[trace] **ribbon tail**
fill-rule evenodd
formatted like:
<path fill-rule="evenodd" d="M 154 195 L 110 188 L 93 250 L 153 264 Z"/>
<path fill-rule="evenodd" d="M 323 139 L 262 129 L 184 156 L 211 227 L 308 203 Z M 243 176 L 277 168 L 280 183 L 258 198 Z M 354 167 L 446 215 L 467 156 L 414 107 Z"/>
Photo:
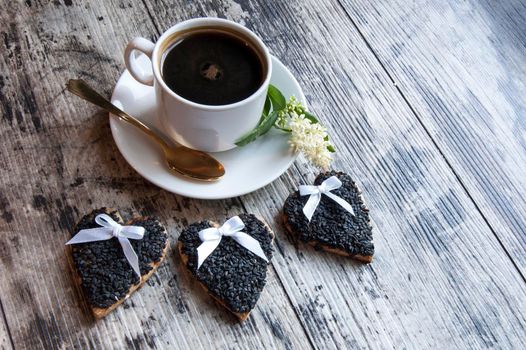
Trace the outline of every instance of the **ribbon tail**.
<path fill-rule="evenodd" d="M 96 227 L 98 228 L 86 229 L 80 230 L 77 234 L 66 243 L 66 245 L 82 243 L 97 241 L 106 240 L 112 238 L 112 229 L 104 227 Z"/>
<path fill-rule="evenodd" d="M 141 278 L 141 274 L 139 264 L 139 260 L 136 253 L 133 248 L 130 241 L 126 238 L 122 237 L 118 237 L 119 241 L 121 245 L 126 258 L 136 274 L 140 278 Z"/>
<path fill-rule="evenodd" d="M 198 254 L 198 265 L 197 269 L 199 269 L 204 262 L 208 257 L 216 248 L 219 244 L 221 240 L 221 238 L 217 239 L 205 241 L 197 248 Z"/>
<path fill-rule="evenodd" d="M 236 232 L 232 237 L 238 243 L 245 248 L 261 258 L 267 262 L 269 262 L 268 259 L 262 249 L 259 242 L 255 239 L 247 234 L 243 232 Z"/>
<path fill-rule="evenodd" d="M 353 209 L 351 205 L 346 201 L 342 198 L 332 193 L 328 192 L 327 191 L 326 195 L 334 201 L 336 202 L 346 210 L 354 216 L 355 214 Z"/>
<path fill-rule="evenodd" d="M 121 232 L 126 238 L 138 240 L 144 238 L 145 228 L 140 226 L 123 226 Z"/>
<path fill-rule="evenodd" d="M 303 210 L 304 215 L 306 216 L 309 222 L 310 222 L 315 211 L 321 199 L 321 193 L 317 193 L 315 194 L 311 194 L 304 207 Z"/>

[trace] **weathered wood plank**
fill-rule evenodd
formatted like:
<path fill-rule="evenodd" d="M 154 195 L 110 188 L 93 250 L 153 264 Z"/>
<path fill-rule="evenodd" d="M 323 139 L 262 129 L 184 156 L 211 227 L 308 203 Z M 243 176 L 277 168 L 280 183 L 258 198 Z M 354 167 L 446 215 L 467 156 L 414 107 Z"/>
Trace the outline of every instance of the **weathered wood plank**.
<path fill-rule="evenodd" d="M 4 278 L 0 293 L 18 347 L 185 347 L 229 346 L 234 347 L 308 347 L 309 342 L 320 347 L 462 347 L 466 348 L 520 346 L 524 331 L 525 317 L 516 311 L 526 307 L 522 281 L 419 123 L 412 116 L 383 71 L 337 5 L 297 2 L 274 4 L 220 0 L 213 3 L 163 4 L 150 9 L 159 28 L 166 27 L 181 19 L 199 15 L 220 15 L 244 22 L 263 36 L 276 54 L 298 75 L 315 110 L 329 125 L 340 150 L 336 167 L 350 171 L 362 184 L 376 227 L 377 257 L 371 266 L 362 266 L 300 246 L 296 248 L 282 232 L 276 215 L 289 191 L 300 182 L 312 181 L 313 171 L 301 161 L 280 180 L 265 189 L 238 200 L 214 202 L 188 200 L 157 189 L 145 182 L 127 166 L 113 145 L 105 115 L 62 93 L 63 82 L 73 74 L 95 81 L 108 95 L 122 65 L 121 48 L 133 35 L 152 35 L 156 30 L 140 6 L 126 1 L 113 6 L 102 4 L 51 8 L 33 3 L 29 9 L 11 3 L 2 14 L 9 40 L 4 41 L 9 57 L 0 59 L 1 72 L 16 71 L 2 86 L 1 161 L 11 170 L 0 177 L 2 204 L 0 232 L 7 232 L 7 252 L 0 264 L 0 273 Z M 176 258 L 170 257 L 153 280 L 114 314 L 94 326 L 76 304 L 83 306 L 77 290 L 73 289 L 62 251 L 67 231 L 82 212 L 101 205 L 128 207 L 158 216 L 169 225 L 173 240 L 186 222 L 213 216 L 219 219 L 246 209 L 263 215 L 273 223 L 278 235 L 278 249 L 267 287 L 250 322 L 240 327 L 196 291 Z M 298 324 L 288 302 L 289 297 L 304 326 Z M 31 46 L 34 61 L 22 60 L 30 51 L 25 43 Z M 42 270 L 49 273 L 47 282 L 41 282 Z"/>
<path fill-rule="evenodd" d="M 0 180 L 0 229 L 2 233 L 0 264 L 0 296 L 15 346 L 19 348 L 208 348 L 215 346 L 226 348 L 311 348 L 308 340 L 273 270 L 269 273 L 267 286 L 250 320 L 242 325 L 198 290 L 185 273 L 172 251 L 155 276 L 120 308 L 100 322 L 93 323 L 78 290 L 73 287 L 72 278 L 64 253 L 64 244 L 76 220 L 93 208 L 104 206 L 133 209 L 145 214 L 157 215 L 168 227 L 171 241 L 175 242 L 179 231 L 189 222 L 210 218 L 221 220 L 243 210 L 238 200 L 207 202 L 186 199 L 163 191 L 142 180 L 126 163 L 114 145 L 109 128 L 107 115 L 73 96 L 64 94 L 64 85 L 68 78 L 81 77 L 88 80 L 108 96 L 123 67 L 122 50 L 129 39 L 140 34 L 156 35 L 155 28 L 141 3 L 123 1 L 113 4 L 101 1 L 74 4 L 70 1 L 50 3 L 27 2 L 2 2 L 1 51 L 7 53 L 0 58 L 1 82 L 0 162 L 2 166 Z"/>
<path fill-rule="evenodd" d="M 526 319 L 517 310 L 526 307 L 526 296 L 522 279 L 498 242 L 421 125 L 401 98 L 383 69 L 336 2 L 268 2 L 246 1 L 239 5 L 231 1 L 217 1 L 210 4 L 188 5 L 182 2 L 149 5 L 159 28 L 166 28 L 176 21 L 195 16 L 213 14 L 243 22 L 263 36 L 273 52 L 292 68 L 304 86 L 312 107 L 330 127 L 340 151 L 334 168 L 347 170 L 359 179 L 371 208 L 376 228 L 377 257 L 371 266 L 363 266 L 303 247 L 294 247 L 292 239 L 282 232 L 278 213 L 287 194 L 298 184 L 313 181 L 313 170 L 301 162 L 278 181 L 261 191 L 243 197 L 243 204 L 248 211 L 259 213 L 272 223 L 278 234 L 278 251 L 274 263 L 276 271 L 304 323 L 312 342 L 318 347 L 425 348 L 448 347 L 471 348 L 521 346 L 525 331 Z"/>
<path fill-rule="evenodd" d="M 9 334 L 7 325 L 5 321 L 5 316 L 3 310 L 3 308 L 0 308 L 1 313 L 0 324 L 0 349 L 4 350 L 11 349 L 12 349 L 12 345 L 11 340 Z M 1 255 L 1 250 L 0 253 Z"/>
<path fill-rule="evenodd" d="M 521 271 L 526 276 L 526 190 L 526 123 L 526 64 L 526 4 L 522 1 L 493 2 L 489 1 L 416 1 L 380 1 L 370 2 L 343 0 L 342 3 L 396 85 L 411 106 L 450 164 L 504 246 Z"/>

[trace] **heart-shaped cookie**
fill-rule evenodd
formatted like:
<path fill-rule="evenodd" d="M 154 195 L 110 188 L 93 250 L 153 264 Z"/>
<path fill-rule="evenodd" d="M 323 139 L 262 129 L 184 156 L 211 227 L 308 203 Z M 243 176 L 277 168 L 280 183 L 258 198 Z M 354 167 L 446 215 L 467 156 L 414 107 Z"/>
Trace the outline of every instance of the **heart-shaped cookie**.
<path fill-rule="evenodd" d="M 104 240 L 69 245 L 72 266 L 76 273 L 76 281 L 81 287 L 95 318 L 99 319 L 105 316 L 119 305 L 148 280 L 163 260 L 169 247 L 169 243 L 166 229 L 156 219 L 148 217 L 134 217 L 125 224 L 120 214 L 115 210 L 107 208 L 101 208 L 90 213 L 82 218 L 76 226 L 73 235 L 84 229 L 101 228 L 95 221 L 97 214 L 108 214 L 117 224 L 145 227 L 143 239 L 128 239 L 137 256 L 141 277 L 136 274 L 123 252 L 123 248 L 116 237 Z"/>
<path fill-rule="evenodd" d="M 365 262 L 371 262 L 374 254 L 374 246 L 372 240 L 372 228 L 370 222 L 368 210 L 365 205 L 360 191 L 350 176 L 342 172 L 331 171 L 319 174 L 315 180 L 314 186 L 318 186 L 334 175 L 342 182 L 342 186 L 330 192 L 341 198 L 351 205 L 354 212 L 354 216 L 338 203 L 324 194 L 321 195 L 321 200 L 315 210 L 310 222 L 302 211 L 310 195 L 301 196 L 299 191 L 292 193 L 287 199 L 284 205 L 283 212 L 284 223 L 287 230 L 298 237 L 302 241 L 314 246 L 315 248 L 350 257 Z"/>
<path fill-rule="evenodd" d="M 223 236 L 219 244 L 198 268 L 198 247 L 204 242 L 200 240 L 199 232 L 210 227 L 219 227 L 220 225 L 211 221 L 203 221 L 189 225 L 184 229 L 179 237 L 179 251 L 182 261 L 191 274 L 214 299 L 233 313 L 242 321 L 247 319 L 250 312 L 255 306 L 266 283 L 266 276 L 269 263 L 257 256 L 232 238 L 228 236 Z M 259 242 L 260 247 L 269 261 L 272 257 L 273 248 L 272 244 L 274 236 L 268 225 L 251 214 L 242 214 L 238 216 L 246 226 L 241 230 Z"/>

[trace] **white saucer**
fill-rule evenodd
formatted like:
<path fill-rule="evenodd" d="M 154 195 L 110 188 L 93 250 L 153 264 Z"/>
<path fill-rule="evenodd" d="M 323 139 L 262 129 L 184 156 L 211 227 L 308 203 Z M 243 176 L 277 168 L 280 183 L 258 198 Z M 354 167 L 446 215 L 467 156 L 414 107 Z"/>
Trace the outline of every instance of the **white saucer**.
<path fill-rule="evenodd" d="M 298 155 L 291 150 L 287 142 L 287 135 L 275 129 L 248 145 L 223 152 L 211 154 L 225 166 L 226 173 L 223 178 L 215 182 L 200 182 L 172 173 L 166 165 L 161 150 L 150 138 L 134 127 L 112 115 L 110 119 L 111 130 L 116 144 L 126 161 L 141 175 L 154 184 L 168 191 L 181 195 L 193 198 L 208 199 L 220 199 L 238 196 L 254 191 L 270 183 L 286 171 Z M 134 80 L 126 69 L 119 79 L 112 96 L 112 102 L 133 116 L 161 130 L 155 111 L 155 102 L 154 89 L 141 84 Z M 272 56 L 273 71 L 271 83 L 280 89 L 287 98 L 293 95 L 306 106 L 306 101 L 303 93 L 297 81 L 286 67 L 276 58 Z M 143 64 L 150 64 L 145 58 Z"/>

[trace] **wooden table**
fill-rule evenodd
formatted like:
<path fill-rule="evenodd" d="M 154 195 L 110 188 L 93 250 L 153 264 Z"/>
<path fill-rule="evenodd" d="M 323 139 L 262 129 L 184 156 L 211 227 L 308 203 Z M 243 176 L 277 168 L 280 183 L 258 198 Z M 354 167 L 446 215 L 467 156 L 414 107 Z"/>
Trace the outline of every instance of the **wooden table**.
<path fill-rule="evenodd" d="M 522 348 L 526 334 L 526 7 L 523 1 L 302 0 L 264 1 L 103 0 L 5 1 L 1 1 L 0 80 L 1 135 L 0 222 L 0 348 L 251 348 L 378 348 Z M 283 229 L 278 216 L 285 198 L 298 184 L 311 182 L 317 171 L 300 158 L 282 177 L 259 191 L 237 198 L 219 201 L 192 200 L 169 193 L 145 181 L 125 162 L 112 140 L 107 114 L 64 91 L 65 82 L 74 76 L 85 79 L 109 96 L 123 68 L 122 49 L 134 35 L 156 39 L 163 30 L 182 20 L 200 16 L 221 16 L 242 23 L 260 35 L 274 54 L 282 60 L 300 81 L 312 109 L 328 127 L 338 149 L 333 168 L 350 173 L 361 186 L 373 220 L 376 252 L 373 264 L 363 265 L 297 244 Z M 85 213 L 100 206 L 112 206 L 158 216 L 168 227 L 172 243 L 186 224 L 207 218 L 223 219 L 240 212 L 251 212 L 263 216 L 277 233 L 276 250 L 264 292 L 249 320 L 242 325 L 198 290 L 172 252 L 148 284 L 104 320 L 94 323 L 72 280 L 63 249 L 74 223 Z"/>

